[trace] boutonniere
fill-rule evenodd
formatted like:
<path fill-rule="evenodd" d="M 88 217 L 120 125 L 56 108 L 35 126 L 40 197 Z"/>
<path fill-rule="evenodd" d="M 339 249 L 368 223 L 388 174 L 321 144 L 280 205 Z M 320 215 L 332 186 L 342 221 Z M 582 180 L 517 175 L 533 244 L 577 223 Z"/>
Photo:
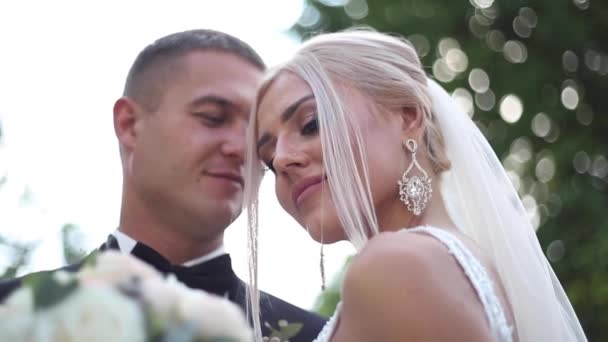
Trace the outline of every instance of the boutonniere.
<path fill-rule="evenodd" d="M 264 324 L 271 332 L 270 336 L 266 337 L 263 337 L 263 341 L 268 342 L 289 342 L 289 339 L 295 336 L 300 332 L 303 327 L 303 323 L 289 323 L 285 320 L 279 320 L 277 323 L 277 327 L 272 326 L 270 323 L 266 322 Z"/>

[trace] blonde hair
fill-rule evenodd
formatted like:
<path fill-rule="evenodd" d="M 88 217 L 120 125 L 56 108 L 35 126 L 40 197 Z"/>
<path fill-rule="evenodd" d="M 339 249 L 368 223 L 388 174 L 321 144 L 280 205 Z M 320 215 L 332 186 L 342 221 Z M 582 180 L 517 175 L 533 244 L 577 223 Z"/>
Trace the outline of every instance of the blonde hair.
<path fill-rule="evenodd" d="M 330 193 L 339 219 L 346 234 L 357 250 L 362 249 L 369 237 L 379 233 L 378 223 L 371 196 L 368 167 L 362 131 L 341 98 L 339 87 L 343 85 L 354 89 L 372 100 L 378 108 L 388 110 L 416 109 L 423 113 L 424 139 L 424 152 L 431 164 L 434 172 L 439 173 L 449 168 L 449 162 L 445 154 L 444 140 L 432 113 L 431 102 L 427 87 L 427 78 L 414 47 L 404 39 L 368 30 L 357 29 L 337 33 L 323 34 L 312 38 L 303 44 L 292 59 L 269 72 L 259 88 L 249 127 L 246 157 L 245 202 L 247 207 L 248 223 L 249 274 L 250 281 L 248 313 L 253 321 L 254 328 L 259 335 L 259 293 L 257 285 L 258 192 L 263 174 L 256 148 L 258 129 L 256 124 L 258 105 L 275 78 L 282 72 L 291 72 L 304 80 L 311 88 L 316 102 L 324 168 L 329 180 Z M 340 178 L 340 182 L 330 181 Z"/>

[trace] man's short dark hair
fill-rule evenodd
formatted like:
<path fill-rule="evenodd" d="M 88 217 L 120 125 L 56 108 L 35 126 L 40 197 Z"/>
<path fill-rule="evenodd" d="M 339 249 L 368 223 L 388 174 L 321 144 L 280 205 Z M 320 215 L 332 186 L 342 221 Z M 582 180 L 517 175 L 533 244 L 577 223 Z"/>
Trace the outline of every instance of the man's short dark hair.
<path fill-rule="evenodd" d="M 235 55 L 250 63 L 261 70 L 265 70 L 265 65 L 262 59 L 249 45 L 237 38 L 222 32 L 204 29 L 198 29 L 170 34 L 157 40 L 142 50 L 133 63 L 127 77 L 123 94 L 133 99 L 149 110 L 156 109 L 168 81 L 170 81 L 179 68 L 178 59 L 192 52 L 199 51 L 219 51 Z"/>

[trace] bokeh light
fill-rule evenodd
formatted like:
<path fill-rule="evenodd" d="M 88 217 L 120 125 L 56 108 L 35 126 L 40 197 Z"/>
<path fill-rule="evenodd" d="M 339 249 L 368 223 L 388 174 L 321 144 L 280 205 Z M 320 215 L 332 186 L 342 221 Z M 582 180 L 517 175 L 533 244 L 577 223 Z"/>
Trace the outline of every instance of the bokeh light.
<path fill-rule="evenodd" d="M 535 174 L 538 180 L 544 183 L 547 183 L 552 180 L 555 174 L 556 170 L 555 162 L 552 156 L 549 155 L 541 158 L 537 163 L 535 169 Z"/>
<path fill-rule="evenodd" d="M 316 0 L 319 2 L 324 5 L 332 7 L 340 7 L 346 5 L 351 0 Z"/>
<path fill-rule="evenodd" d="M 525 169 L 525 165 L 517 160 L 514 155 L 510 154 L 502 161 L 503 166 L 507 172 L 511 172 L 518 175 L 518 184 L 517 188 L 520 195 L 524 192 L 525 188 L 525 179 L 521 179 L 521 175 Z"/>
<path fill-rule="evenodd" d="M 594 159 L 592 165 L 591 164 L 590 174 L 596 177 L 600 178 L 604 178 L 608 176 L 608 160 L 602 155 L 597 155 Z"/>
<path fill-rule="evenodd" d="M 540 216 L 536 199 L 532 196 L 530 195 L 524 195 L 522 198 L 523 205 L 527 212 L 529 218 L 534 229 L 538 228 L 540 224 Z"/>
<path fill-rule="evenodd" d="M 307 5 L 304 9 L 301 16 L 298 20 L 298 24 L 305 28 L 312 28 L 317 27 L 321 20 L 321 15 L 317 8 L 311 5 Z"/>
<path fill-rule="evenodd" d="M 469 74 L 468 81 L 471 88 L 473 90 L 477 93 L 485 93 L 489 88 L 490 84 L 490 80 L 488 75 L 483 69 L 477 68 L 473 68 Z"/>
<path fill-rule="evenodd" d="M 593 112 L 590 106 L 585 103 L 581 103 L 578 108 L 576 112 L 576 117 L 579 123 L 586 126 L 590 125 L 592 123 L 594 116 Z"/>
<path fill-rule="evenodd" d="M 566 86 L 562 91 L 561 96 L 561 101 L 564 107 L 570 110 L 573 110 L 577 108 L 579 101 L 579 95 L 577 91 L 574 87 L 570 86 Z"/>
<path fill-rule="evenodd" d="M 516 123 L 521 117 L 523 113 L 523 105 L 519 97 L 513 94 L 510 94 L 503 97 L 500 103 L 500 114 L 504 121 L 508 123 Z"/>
<path fill-rule="evenodd" d="M 589 8 L 590 2 L 590 0 L 573 0 L 574 5 L 581 10 L 585 10 Z"/>
<path fill-rule="evenodd" d="M 344 7 L 345 12 L 351 19 L 355 20 L 359 20 L 365 18 L 369 12 L 369 8 L 366 0 L 349 0 Z"/>
<path fill-rule="evenodd" d="M 496 97 L 494 93 L 490 88 L 486 92 L 482 93 L 476 93 L 475 96 L 475 102 L 477 106 L 477 107 L 484 111 L 489 111 L 493 109 L 495 105 L 496 101 Z"/>
<path fill-rule="evenodd" d="M 407 37 L 407 39 L 413 44 L 415 48 L 417 53 L 421 58 L 425 56 L 430 52 L 431 46 L 429 41 L 424 35 L 418 34 L 413 34 Z"/>
<path fill-rule="evenodd" d="M 515 40 L 509 40 L 504 44 L 503 49 L 503 53 L 505 57 L 509 62 L 516 63 L 524 63 L 527 59 L 527 49 L 523 43 L 519 41 Z"/>
<path fill-rule="evenodd" d="M 549 195 L 549 187 L 545 182 L 541 182 L 535 181 L 536 182 L 532 182 L 532 184 L 529 190 L 529 193 L 534 196 L 538 203 L 544 202 L 548 199 Z M 544 214 L 548 215 L 547 213 Z"/>
<path fill-rule="evenodd" d="M 573 166 L 577 173 L 582 174 L 586 173 L 589 169 L 591 165 L 591 160 L 588 154 L 584 151 L 580 151 L 575 154 L 575 155 L 573 159 Z"/>
<path fill-rule="evenodd" d="M 562 201 L 560 196 L 556 194 L 550 194 L 548 199 L 546 202 L 547 207 L 548 211 L 548 215 L 551 217 L 556 217 L 561 212 L 562 206 Z"/>
<path fill-rule="evenodd" d="M 450 49 L 447 53 L 445 57 L 446 64 L 450 69 L 456 73 L 461 73 L 467 70 L 468 64 L 468 58 L 466 54 L 462 50 L 454 48 L 455 49 Z"/>
<path fill-rule="evenodd" d="M 487 34 L 486 38 L 486 42 L 489 48 L 494 51 L 498 52 L 502 52 L 506 41 L 505 35 L 500 31 L 498 30 L 492 30 Z"/>
<path fill-rule="evenodd" d="M 476 7 L 482 9 L 488 8 L 493 5 L 494 1 L 495 0 L 470 0 L 471 4 Z"/>
<path fill-rule="evenodd" d="M 474 36 L 478 38 L 482 38 L 488 33 L 490 25 L 487 19 L 483 17 L 476 15 L 469 17 L 469 29 Z"/>
<path fill-rule="evenodd" d="M 550 117 L 546 114 L 541 112 L 536 115 L 533 119 L 531 124 L 531 128 L 534 134 L 539 137 L 543 138 L 547 136 L 551 131 L 552 123 Z"/>
<path fill-rule="evenodd" d="M 432 68 L 433 74 L 436 79 L 444 83 L 450 82 L 454 79 L 456 75 L 447 65 L 444 59 L 440 58 L 435 61 Z"/>
<path fill-rule="evenodd" d="M 525 19 L 520 16 L 516 16 L 518 17 L 515 17 L 512 23 L 513 31 L 520 37 L 524 38 L 528 38 L 531 36 L 532 32 L 532 28 Z"/>
<path fill-rule="evenodd" d="M 467 89 L 463 88 L 458 88 L 453 91 L 452 96 L 454 100 L 461 108 L 464 111 L 471 117 L 472 117 L 474 113 L 473 98 L 471 94 Z"/>
<path fill-rule="evenodd" d="M 563 53 L 562 58 L 562 62 L 564 70 L 568 72 L 576 72 L 578 68 L 578 58 L 576 54 L 572 51 L 568 50 Z"/>
<path fill-rule="evenodd" d="M 516 138 L 512 143 L 510 147 L 510 154 L 517 162 L 522 163 L 526 163 L 532 159 L 533 153 L 532 143 L 529 138 L 525 137 Z"/>
<path fill-rule="evenodd" d="M 506 172 L 506 173 L 512 184 L 517 192 L 519 193 L 521 185 L 521 178 L 518 173 L 510 170 Z"/>
<path fill-rule="evenodd" d="M 498 6 L 494 3 L 490 6 L 485 8 L 482 8 L 476 9 L 476 14 L 479 13 L 484 17 L 492 20 L 492 22 L 499 17 L 500 11 Z"/>
<path fill-rule="evenodd" d="M 458 41 L 456 39 L 448 37 L 445 37 L 440 40 L 438 44 L 438 51 L 441 57 L 446 57 L 449 51 L 456 49 L 460 50 L 460 45 Z"/>
<path fill-rule="evenodd" d="M 529 7 L 521 7 L 519 11 L 519 16 L 524 20 L 525 24 L 531 28 L 532 28 L 536 27 L 538 20 L 536 12 L 531 8 Z"/>
<path fill-rule="evenodd" d="M 557 262 L 561 260 L 565 254 L 565 245 L 563 241 L 561 240 L 553 240 L 548 246 L 546 252 L 547 258 L 552 262 Z"/>
<path fill-rule="evenodd" d="M 560 135 L 560 129 L 556 122 L 552 121 L 551 129 L 548 135 L 544 137 L 544 139 L 546 142 L 553 143 L 557 141 Z"/>
<path fill-rule="evenodd" d="M 532 30 L 537 24 L 537 17 L 536 13 L 532 8 L 528 7 L 522 7 L 519 11 L 519 15 L 515 17 L 512 24 L 513 30 L 519 37 L 525 38 L 529 38 L 532 34 Z"/>
<path fill-rule="evenodd" d="M 599 71 L 601 67 L 602 59 L 602 55 L 598 52 L 592 49 L 586 51 L 585 56 L 585 64 L 590 70 L 595 71 Z"/>

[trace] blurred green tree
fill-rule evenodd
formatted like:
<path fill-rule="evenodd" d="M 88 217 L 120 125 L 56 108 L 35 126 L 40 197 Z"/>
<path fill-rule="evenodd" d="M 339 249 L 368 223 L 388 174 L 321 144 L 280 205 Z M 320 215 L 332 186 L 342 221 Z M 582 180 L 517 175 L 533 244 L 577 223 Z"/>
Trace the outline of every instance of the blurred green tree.
<path fill-rule="evenodd" d="M 77 225 L 73 224 L 66 224 L 62 227 L 61 232 L 63 251 L 63 256 L 66 264 L 72 264 L 80 261 L 87 255 L 86 251 L 82 249 L 84 239 L 84 235 Z"/>
<path fill-rule="evenodd" d="M 441 82 L 468 111 L 490 141 L 509 173 L 538 231 L 540 242 L 567 292 L 590 340 L 608 341 L 608 333 L 604 327 L 608 325 L 608 221 L 605 216 L 608 205 L 608 140 L 605 135 L 608 128 L 608 117 L 604 112 L 608 105 L 608 2 L 588 0 L 555 1 L 547 0 L 473 0 L 469 2 L 430 0 L 308 0 L 303 14 L 292 30 L 303 38 L 322 32 L 333 32 L 356 25 L 369 26 L 380 31 L 398 34 L 408 38 L 415 46 L 429 75 Z M 329 290 L 319 301 L 324 314 L 333 310 L 338 297 Z"/>
<path fill-rule="evenodd" d="M 17 277 L 25 266 L 29 265 L 31 256 L 41 241 L 23 242 L 15 241 L 0 235 L 0 254 L 6 261 L 6 268 L 0 271 L 0 279 Z M 66 264 L 73 263 L 82 259 L 87 254 L 81 249 L 83 237 L 80 229 L 75 224 L 65 224 L 61 230 L 61 236 L 63 245 L 63 249 L 62 253 Z M 31 190 L 26 187 L 18 201 L 26 204 L 31 203 L 33 194 Z M 0 192 L 3 186 L 8 180 L 7 174 L 0 174 Z M 2 125 L 0 121 L 0 146 L 2 143 Z"/>
<path fill-rule="evenodd" d="M 11 278 L 16 276 L 20 269 L 28 263 L 33 247 L 36 243 L 20 243 L 12 241 L 0 235 L 0 252 L 6 261 L 6 266 L 4 270 L 0 271 L 0 279 L 5 278 Z M 6 174 L 0 174 L 0 192 L 3 186 L 7 183 L 8 178 Z M 3 142 L 3 130 L 2 124 L 0 121 L 0 147 Z"/>

